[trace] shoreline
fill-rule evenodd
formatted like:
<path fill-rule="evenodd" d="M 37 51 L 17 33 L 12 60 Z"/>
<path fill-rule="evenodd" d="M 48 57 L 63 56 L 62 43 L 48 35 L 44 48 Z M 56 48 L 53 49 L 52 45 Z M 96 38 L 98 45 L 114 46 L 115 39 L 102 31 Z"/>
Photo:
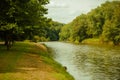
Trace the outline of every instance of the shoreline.
<path fill-rule="evenodd" d="M 40 80 L 74 80 L 74 78 L 67 72 L 63 66 L 55 61 L 51 56 L 51 52 L 49 52 L 48 48 L 44 45 L 39 43 L 25 42 L 16 42 L 9 51 L 6 51 L 6 47 L 2 45 L 0 45 L 0 62 L 1 60 L 0 69 L 0 80 L 37 80 L 35 79 Z"/>

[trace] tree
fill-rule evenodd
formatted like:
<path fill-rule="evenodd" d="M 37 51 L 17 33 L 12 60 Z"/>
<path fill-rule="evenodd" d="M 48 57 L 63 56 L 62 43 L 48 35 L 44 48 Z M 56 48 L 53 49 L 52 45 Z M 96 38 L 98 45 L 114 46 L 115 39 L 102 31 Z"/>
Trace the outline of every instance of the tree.
<path fill-rule="evenodd" d="M 73 41 L 77 42 L 81 42 L 83 40 L 88 37 L 87 32 L 86 34 L 88 23 L 87 22 L 87 18 L 85 14 L 83 14 L 81 15 L 74 20 L 73 22 L 72 33 L 71 37 Z"/>
<path fill-rule="evenodd" d="M 103 12 L 101 12 L 101 7 L 97 7 L 97 8 L 92 10 L 92 11 L 87 14 L 87 20 L 88 24 L 87 33 L 89 36 L 89 37 L 93 38 L 94 37 L 99 37 L 101 34 L 103 30 L 102 29 L 104 22 L 105 21 L 103 16 Z"/>
<path fill-rule="evenodd" d="M 118 2 L 115 2 L 113 3 L 117 5 L 114 6 L 114 10 L 112 14 L 113 14 L 111 18 L 112 19 L 107 19 L 104 25 L 104 26 L 103 30 L 104 28 L 102 35 L 103 38 L 104 36 L 104 40 L 107 41 L 114 41 L 112 42 L 116 45 L 119 44 L 120 40 L 120 22 L 119 24 L 120 20 L 120 13 L 119 9 L 120 5 L 120 1 L 118 4 Z"/>
<path fill-rule="evenodd" d="M 58 39 L 61 41 L 68 41 L 71 35 L 71 30 L 72 32 L 71 27 L 72 29 L 71 23 L 64 25 L 61 29 L 59 35 L 60 38 Z"/>
<path fill-rule="evenodd" d="M 47 37 L 51 38 L 50 39 L 50 40 L 55 41 L 59 40 L 59 33 L 63 25 L 64 27 L 64 25 L 65 24 L 61 23 L 55 21 L 51 21 L 50 23 L 50 27 L 47 29 L 49 29 L 47 33 Z"/>
<path fill-rule="evenodd" d="M 90 11 L 89 13 L 80 15 L 81 16 L 76 17 L 76 19 L 74 19 L 71 23 L 67 24 L 66 25 L 62 27 L 60 34 L 60 39 L 63 40 L 68 40 L 74 42 L 80 42 L 85 39 L 88 38 L 102 38 L 100 39 L 104 42 L 107 42 L 112 41 L 115 45 L 120 43 L 120 11 L 119 9 L 120 5 L 120 1 L 114 1 L 110 2 L 108 1 L 106 2 L 100 6 Z"/>
<path fill-rule="evenodd" d="M 37 26 L 40 26 L 38 27 L 37 27 L 38 31 L 41 27 L 41 26 L 45 26 L 46 23 L 47 25 L 46 20 L 47 18 L 44 17 L 44 14 L 47 14 L 47 9 L 43 6 L 46 5 L 48 2 L 48 0 L 1 0 L 0 5 L 0 32 L 4 33 L 1 35 L 0 36 L 5 36 L 0 38 L 3 38 L 5 41 L 5 45 L 6 43 L 8 50 L 9 48 L 9 47 L 11 40 L 14 40 L 13 35 L 17 35 L 17 36 L 21 35 L 22 32 L 23 36 L 27 32 L 26 30 L 32 34 L 30 35 L 34 35 L 33 32 L 35 29 L 37 32 L 36 27 Z"/>

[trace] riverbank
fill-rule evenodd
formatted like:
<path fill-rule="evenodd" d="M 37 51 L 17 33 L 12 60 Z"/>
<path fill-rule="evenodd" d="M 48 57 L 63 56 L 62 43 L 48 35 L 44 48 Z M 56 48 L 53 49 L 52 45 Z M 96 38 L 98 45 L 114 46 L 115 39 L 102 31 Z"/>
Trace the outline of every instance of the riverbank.
<path fill-rule="evenodd" d="M 74 76 L 75 80 L 120 80 L 119 74 L 120 72 L 120 46 L 116 46 L 102 45 L 91 45 L 83 44 L 77 45 L 72 43 L 60 42 L 46 42 L 43 44 L 45 44 L 52 49 L 55 54 L 53 55 L 55 60 L 62 64 L 63 65 L 67 67 L 67 71 Z"/>
<path fill-rule="evenodd" d="M 84 44 L 88 44 L 99 45 L 114 45 L 113 42 L 103 42 L 98 38 L 89 38 L 84 40 L 80 43 Z"/>
<path fill-rule="evenodd" d="M 6 51 L 6 47 L 1 44 L 0 45 L 0 63 L 1 61 L 0 68 L 0 80 L 74 80 L 71 75 L 69 75 L 65 69 L 61 65 L 54 61 L 50 55 L 51 55 L 51 54 L 45 46 L 41 44 L 31 43 L 22 42 L 18 42 L 9 50 L 11 51 Z"/>

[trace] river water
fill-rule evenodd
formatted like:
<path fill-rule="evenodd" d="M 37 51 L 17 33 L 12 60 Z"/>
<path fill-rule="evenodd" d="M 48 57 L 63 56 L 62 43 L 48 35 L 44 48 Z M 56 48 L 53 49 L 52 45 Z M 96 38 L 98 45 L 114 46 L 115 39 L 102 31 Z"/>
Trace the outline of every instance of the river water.
<path fill-rule="evenodd" d="M 67 71 L 76 79 L 74 80 L 120 80 L 120 47 L 116 46 L 106 46 L 90 45 L 86 45 L 80 44 L 82 45 L 77 45 L 69 43 L 57 42 L 44 42 L 48 47 L 52 48 L 53 52 L 53 56 L 56 61 L 62 64 L 62 65 L 67 67 Z"/>

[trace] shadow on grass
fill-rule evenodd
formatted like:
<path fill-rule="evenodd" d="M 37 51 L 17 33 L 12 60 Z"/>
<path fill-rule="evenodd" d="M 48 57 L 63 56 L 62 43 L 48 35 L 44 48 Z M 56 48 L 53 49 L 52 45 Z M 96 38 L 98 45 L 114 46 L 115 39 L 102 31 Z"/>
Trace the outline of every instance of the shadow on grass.
<path fill-rule="evenodd" d="M 0 69 L 0 73 L 16 73 L 20 72 L 21 73 L 25 73 L 29 71 L 37 71 L 38 68 L 32 67 L 23 67 L 19 68 L 14 68 L 10 69 L 12 68 L 5 69 L 7 68 Z"/>
<path fill-rule="evenodd" d="M 29 65 L 25 66 L 27 63 L 24 62 L 26 61 L 23 61 L 26 60 L 27 62 L 26 58 L 27 59 L 28 58 L 28 61 L 30 63 L 29 59 L 29 57 L 24 57 L 23 56 L 27 54 L 30 54 L 30 50 L 32 49 L 32 46 L 31 46 L 27 44 L 27 45 L 24 43 L 18 43 L 13 46 L 12 47 L 8 52 L 6 49 L 6 45 L 5 47 L 3 42 L 0 42 L 0 73 L 13 73 L 20 72 L 24 72 L 32 70 L 34 70 L 38 67 L 32 66 L 30 66 L 30 64 Z M 24 65 L 16 66 L 21 63 L 24 63 Z M 21 61 L 20 62 L 18 61 L 22 59 L 21 58 L 25 58 Z M 26 55 L 28 56 L 30 55 Z M 30 58 L 32 58 L 31 56 Z"/>

